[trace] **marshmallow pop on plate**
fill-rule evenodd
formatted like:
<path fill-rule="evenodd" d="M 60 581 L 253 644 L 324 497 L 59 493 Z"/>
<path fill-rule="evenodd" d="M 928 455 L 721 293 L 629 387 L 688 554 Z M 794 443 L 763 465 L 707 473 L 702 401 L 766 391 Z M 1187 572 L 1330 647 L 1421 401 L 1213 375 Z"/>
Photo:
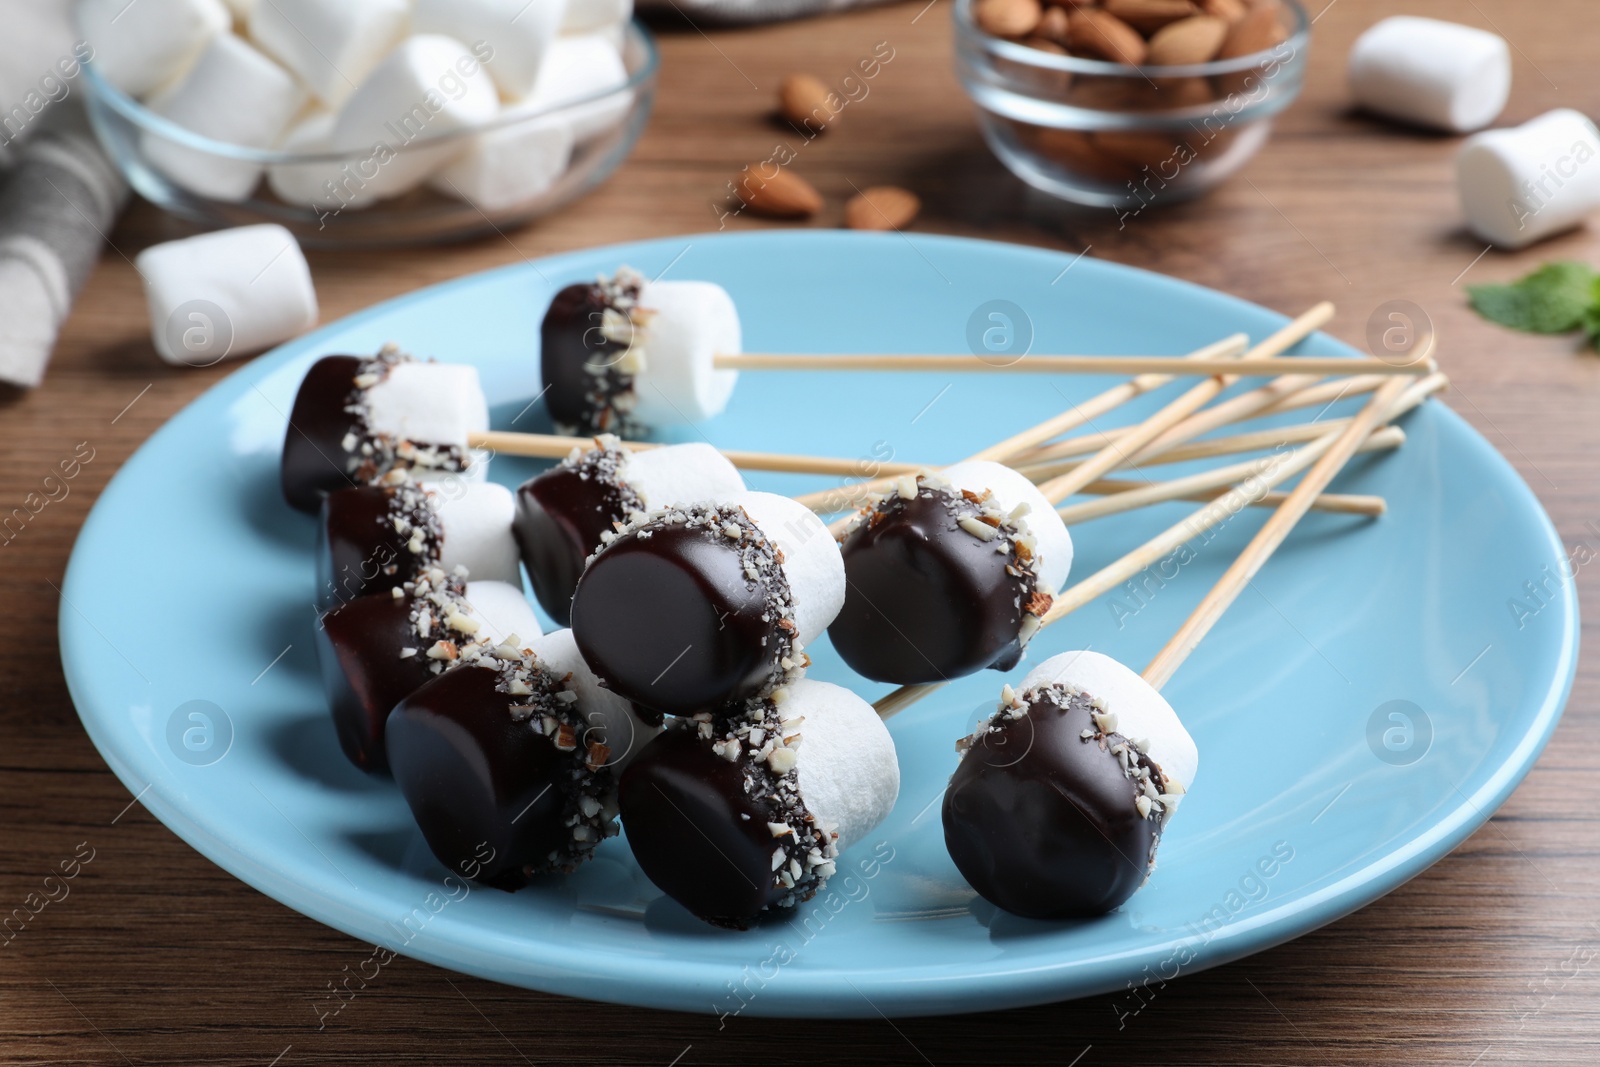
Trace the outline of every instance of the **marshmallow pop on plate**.
<path fill-rule="evenodd" d="M 297 392 L 285 437 L 281 474 L 282 490 L 291 507 L 315 513 L 327 492 L 353 485 L 394 484 L 409 476 L 422 481 L 461 476 L 482 481 L 487 466 L 469 444 L 470 436 L 487 431 L 488 410 L 475 367 L 418 360 L 387 345 L 376 357 L 326 356 L 312 365 Z"/>
<path fill-rule="evenodd" d="M 999 908 L 1028 918 L 1057 919 L 1100 915 L 1121 905 L 1149 878 L 1166 824 L 1191 786 L 1198 767 L 1198 749 L 1160 689 L 1256 573 L 1375 426 L 1400 389 L 1395 382 L 1381 389 L 1347 428 L 1330 435 L 1314 465 L 1141 676 L 1112 658 L 1090 651 L 1065 652 L 1043 662 L 1024 679 L 1019 693 L 1006 685 L 998 710 L 957 746 L 963 755 L 944 796 L 942 815 L 947 848 L 958 869 L 978 893 Z M 1164 534 L 1145 548 L 1170 551 L 1171 540 Z M 1173 527 L 1184 541 L 1194 536 L 1189 522 Z M 1142 550 L 1129 556 L 1142 561 L 1160 558 Z"/>
<path fill-rule="evenodd" d="M 892 738 L 872 707 L 845 687 L 802 678 L 740 704 L 675 720 L 638 755 L 622 776 L 619 807 L 632 850 L 643 871 L 657 887 L 701 919 L 719 926 L 743 928 L 768 916 L 781 915 L 815 894 L 834 872 L 838 853 L 859 841 L 887 817 L 899 794 L 899 770 Z"/>
<path fill-rule="evenodd" d="M 601 436 L 589 450 L 575 448 L 565 460 L 522 484 L 516 494 L 515 534 L 530 581 L 542 607 L 560 623 L 569 621 L 572 596 L 589 556 L 601 546 L 603 538 L 634 515 L 677 503 L 722 499 L 744 491 L 744 481 L 733 464 L 712 446 L 694 442 L 633 452 L 611 436 Z"/>
<path fill-rule="evenodd" d="M 580 578 L 572 602 L 572 630 L 585 661 L 608 688 L 631 701 L 666 714 L 686 715 L 759 696 L 797 677 L 808 661 L 803 647 L 823 633 L 844 599 L 844 570 L 836 544 L 816 514 L 790 499 L 767 493 L 745 491 L 716 502 L 677 504 L 633 517 L 619 532 L 607 535 Z"/>

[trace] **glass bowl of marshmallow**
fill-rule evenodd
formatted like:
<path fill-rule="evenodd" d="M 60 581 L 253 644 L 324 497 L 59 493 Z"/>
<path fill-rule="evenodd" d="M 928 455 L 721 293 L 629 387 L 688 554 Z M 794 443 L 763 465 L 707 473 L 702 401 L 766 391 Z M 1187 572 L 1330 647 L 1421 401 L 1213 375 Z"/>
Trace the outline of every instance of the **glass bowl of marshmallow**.
<path fill-rule="evenodd" d="M 311 245 L 384 245 L 449 240 L 505 229 L 554 210 L 604 181 L 630 152 L 649 117 L 659 58 L 650 35 L 631 18 L 631 0 L 139 0 L 78 0 L 78 29 L 95 50 L 86 68 L 91 124 L 133 189 L 163 209 L 210 226 L 278 222 Z"/>
<path fill-rule="evenodd" d="M 1013 173 L 1034 187 L 1071 203 L 1117 209 L 1124 221 L 1148 208 L 1201 195 L 1238 170 L 1266 144 L 1275 116 L 1297 97 L 1303 84 L 1310 30 L 1308 15 L 1296 0 L 1107 0 L 1099 6 L 1067 0 L 958 0 L 954 10 L 957 76 L 977 107 L 980 126 L 988 145 Z"/>

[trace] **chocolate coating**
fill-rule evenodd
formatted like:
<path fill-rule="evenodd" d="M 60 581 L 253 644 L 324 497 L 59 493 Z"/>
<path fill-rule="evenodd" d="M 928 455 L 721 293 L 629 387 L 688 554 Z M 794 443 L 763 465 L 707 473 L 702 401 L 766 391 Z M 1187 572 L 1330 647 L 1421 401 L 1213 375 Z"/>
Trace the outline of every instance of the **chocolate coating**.
<path fill-rule="evenodd" d="M 1142 817 L 1134 805 L 1140 789 L 1108 748 L 1128 739 L 1114 733 L 1085 741 L 1081 732 L 1095 729 L 1090 701 L 1079 695 L 1062 698 L 1064 707 L 1046 699 L 1033 699 L 1020 719 L 1003 717 L 975 741 L 952 777 L 941 808 L 946 845 L 958 869 L 980 895 L 1003 910 L 1028 918 L 1059 919 L 1100 915 L 1121 905 L 1142 885 L 1151 868 L 1165 816 Z"/>
<path fill-rule="evenodd" d="M 527 884 L 530 874 L 544 867 L 551 853 L 561 851 L 573 833 L 564 820 L 573 757 L 556 749 L 553 740 L 508 713 L 509 695 L 497 690 L 499 672 L 481 666 L 459 666 L 438 676 L 403 700 L 389 716 L 386 743 L 391 770 L 432 852 L 449 870 L 496 888 L 513 891 Z"/>
<path fill-rule="evenodd" d="M 310 367 L 296 395 L 285 437 L 280 475 L 282 489 L 288 504 L 299 510 L 315 514 L 325 493 L 356 484 L 347 465 L 348 456 L 343 443 L 347 434 L 358 425 L 356 417 L 346 410 L 355 392 L 354 383 L 364 359 L 355 356 L 337 355 L 321 358 Z"/>
<path fill-rule="evenodd" d="M 579 581 L 572 601 L 571 626 L 578 648 L 591 669 L 613 691 L 635 703 L 668 714 L 681 715 L 756 695 L 770 683 L 778 634 L 760 581 L 747 578 L 739 543 L 703 529 L 667 523 L 645 537 L 636 534 L 620 538 L 593 559 Z"/>
<path fill-rule="evenodd" d="M 691 730 L 669 729 L 650 741 L 622 775 L 619 802 L 623 825 L 636 860 L 653 884 L 697 916 L 716 925 L 743 929 L 786 894 L 772 883 L 774 842 L 765 808 L 745 787 L 746 775 L 765 773 L 743 756 L 732 762 L 719 756 Z"/>
<path fill-rule="evenodd" d="M 556 426 L 579 434 L 626 433 L 626 421 L 612 404 L 616 396 L 632 392 L 632 377 L 618 373 L 613 365 L 628 347 L 626 343 L 610 340 L 599 331 L 605 309 L 613 306 L 604 288 L 596 283 L 580 283 L 567 286 L 556 294 L 541 324 L 541 369 L 547 408 Z M 604 374 L 593 374 L 585 365 L 592 359 L 607 370 Z"/>
<path fill-rule="evenodd" d="M 875 521 L 860 523 L 841 545 L 848 585 L 844 605 L 828 632 L 835 649 L 852 669 L 872 680 L 904 685 L 953 679 L 990 667 L 1007 671 L 1021 659 L 1019 635 L 1032 583 L 1006 571 L 1013 559 L 962 529 L 942 495 L 924 490 L 912 501 L 891 498 Z"/>
<path fill-rule="evenodd" d="M 514 532 L 520 547 L 522 560 L 539 603 L 561 626 L 570 624 L 572 598 L 589 556 L 600 545 L 602 534 L 611 530 L 614 522 L 624 519 L 629 502 L 617 485 L 562 464 L 544 472 L 518 487 Z"/>
<path fill-rule="evenodd" d="M 401 659 L 400 650 L 417 644 L 418 639 L 410 619 L 411 599 L 384 593 L 356 598 L 326 611 L 316 632 L 317 657 L 329 705 L 343 751 L 360 769 L 375 772 L 388 770 L 384 744 L 384 723 L 395 705 L 433 678 L 430 661 L 421 655 Z"/>
<path fill-rule="evenodd" d="M 437 560 L 438 539 L 430 538 L 420 554 L 409 551 L 409 538 L 398 535 L 390 518 L 395 506 L 396 488 L 357 486 L 332 491 L 323 499 L 315 553 L 317 568 L 317 605 L 321 610 L 366 594 L 387 593 L 413 579 L 420 568 Z"/>

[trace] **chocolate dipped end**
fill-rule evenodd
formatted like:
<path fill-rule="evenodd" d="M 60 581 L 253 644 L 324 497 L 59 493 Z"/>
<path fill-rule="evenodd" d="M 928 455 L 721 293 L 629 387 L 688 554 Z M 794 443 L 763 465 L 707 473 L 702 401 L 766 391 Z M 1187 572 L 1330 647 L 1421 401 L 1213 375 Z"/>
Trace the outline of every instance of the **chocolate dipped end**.
<path fill-rule="evenodd" d="M 1142 778 L 1149 777 L 1158 792 L 1163 787 L 1159 770 L 1122 735 L 1100 730 L 1091 698 L 1056 688 L 1029 692 L 1022 707 L 1002 711 L 974 736 L 945 793 L 942 814 L 946 846 L 959 871 L 979 894 L 1000 909 L 1031 919 L 1061 919 L 1101 915 L 1121 905 L 1143 884 L 1151 869 L 1166 815 L 1159 807 L 1141 813 Z"/>
<path fill-rule="evenodd" d="M 656 522 L 617 539 L 593 558 L 579 581 L 572 603 L 572 632 L 585 661 L 608 688 L 635 703 L 666 714 L 680 715 L 754 696 L 783 676 L 777 662 L 788 655 L 789 640 L 769 605 L 764 582 L 782 579 L 769 571 L 749 577 L 745 555 L 759 532 L 745 519 L 740 540 L 724 536 L 721 528 Z"/>
<path fill-rule="evenodd" d="M 403 700 L 388 717 L 386 746 L 393 774 L 433 854 L 448 869 L 494 888 L 514 892 L 538 874 L 574 869 L 614 827 L 615 784 L 602 752 L 592 768 L 585 741 L 569 726 L 559 722 L 548 733 L 538 725 L 560 715 L 548 691 L 517 698 L 502 690 L 502 672 L 483 666 L 463 665 L 438 676 Z"/>
<path fill-rule="evenodd" d="M 371 773 L 388 770 L 384 744 L 384 724 L 393 707 L 432 678 L 431 661 L 420 655 L 402 658 L 401 650 L 414 646 L 418 639 L 411 618 L 411 599 L 386 593 L 364 596 L 339 605 L 325 613 L 316 632 L 317 657 L 325 691 L 342 749 L 355 765 Z"/>
<path fill-rule="evenodd" d="M 614 309 L 614 302 L 606 287 L 596 283 L 576 283 L 558 291 L 541 322 L 541 372 L 547 409 L 559 433 L 589 435 L 609 432 L 628 436 L 633 428 L 617 406 L 617 397 L 633 395 L 633 377 L 619 372 L 616 365 L 629 346 L 628 340 L 613 340 L 601 331 L 607 309 Z"/>
<path fill-rule="evenodd" d="M 292 508 L 315 514 L 326 493 L 356 484 L 348 466 L 349 456 L 344 444 L 346 436 L 357 427 L 357 418 L 347 410 L 355 392 L 355 382 L 364 360 L 357 356 L 338 355 L 321 358 L 310 367 L 296 395 L 285 436 L 280 475 L 282 492 Z"/>
<path fill-rule="evenodd" d="M 975 523 L 979 508 L 963 497 L 950 498 L 949 492 L 922 487 L 914 500 L 891 495 L 848 533 L 841 546 L 848 584 L 843 608 L 828 630 L 834 648 L 853 670 L 872 680 L 904 685 L 942 681 L 961 677 L 989 667 L 1007 671 L 1020 660 L 1023 648 L 1020 636 L 1035 591 L 1032 573 L 1018 566 L 1010 551 L 997 551 L 997 540 L 984 540 L 959 525 L 964 517 Z"/>
<path fill-rule="evenodd" d="M 331 491 L 322 501 L 316 549 L 318 607 L 322 610 L 364 595 L 386 593 L 412 580 L 423 567 L 437 561 L 443 534 L 437 516 L 427 504 L 422 490 L 412 487 L 357 486 Z"/>
<path fill-rule="evenodd" d="M 589 556 L 600 546 L 602 535 L 613 530 L 613 524 L 623 519 L 631 507 L 638 507 L 637 498 L 628 494 L 615 482 L 596 477 L 581 468 L 562 464 L 548 470 L 519 486 L 514 530 L 524 566 L 539 603 L 550 616 L 563 626 L 571 624 L 572 598 Z"/>

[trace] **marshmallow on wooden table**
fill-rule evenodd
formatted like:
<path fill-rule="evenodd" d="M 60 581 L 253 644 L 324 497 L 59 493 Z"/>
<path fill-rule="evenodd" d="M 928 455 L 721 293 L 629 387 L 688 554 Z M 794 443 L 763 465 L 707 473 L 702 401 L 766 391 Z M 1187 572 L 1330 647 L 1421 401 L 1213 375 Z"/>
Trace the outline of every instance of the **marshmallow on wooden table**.
<path fill-rule="evenodd" d="M 163 360 L 176 365 L 210 366 L 224 357 L 252 353 L 297 336 L 316 324 L 319 307 L 306 260 L 292 234 L 281 226 L 264 224 L 214 232 L 153 246 L 140 253 L 135 262 L 146 289 L 154 347 Z"/>
<path fill-rule="evenodd" d="M 680 503 L 722 499 L 745 490 L 743 479 L 732 463 L 710 445 L 695 442 L 636 451 L 623 447 L 615 437 L 602 435 L 591 450 L 576 450 L 560 463 L 525 482 L 517 491 L 517 515 L 514 527 L 531 584 L 543 608 L 564 625 L 570 616 L 572 594 L 589 558 L 633 514 Z"/>
<path fill-rule="evenodd" d="M 612 432 L 632 437 L 646 436 L 653 427 L 698 423 L 724 410 L 737 382 L 737 371 L 716 369 L 717 355 L 739 353 L 742 342 L 739 318 L 731 297 L 717 284 L 698 281 L 648 281 L 625 266 L 612 277 L 567 286 L 555 295 L 541 325 L 541 371 L 551 418 L 562 432 L 588 434 Z"/>
<path fill-rule="evenodd" d="M 996 906 L 1027 918 L 1054 919 L 1099 915 L 1120 905 L 1148 879 L 1167 822 L 1192 783 L 1199 763 L 1196 745 L 1169 704 L 1154 687 L 1125 665 L 1096 652 L 1078 651 L 1052 656 L 1027 676 L 1018 691 L 1006 686 L 998 710 L 961 744 L 962 759 L 946 791 L 942 815 L 946 844 L 953 861 L 975 890 Z"/>
<path fill-rule="evenodd" d="M 483 481 L 487 473 L 487 456 L 470 446 L 471 435 L 487 430 L 488 409 L 475 367 L 465 365 L 418 361 L 389 344 L 375 356 L 329 355 L 311 365 L 295 396 L 284 443 L 281 482 L 286 501 L 301 511 L 316 512 L 327 493 L 353 485 L 394 484 L 408 477 L 427 482 Z"/>
<path fill-rule="evenodd" d="M 860 841 L 887 817 L 899 794 L 900 776 L 893 740 L 873 707 L 843 686 L 802 679 L 766 698 L 732 709 L 674 722 L 638 756 L 622 777 L 618 806 L 635 856 L 651 882 L 698 917 L 716 925 L 744 928 L 771 910 L 792 907 L 814 895 L 835 872 L 837 854 Z"/>
<path fill-rule="evenodd" d="M 573 142 L 571 125 L 553 118 L 537 118 L 521 120 L 474 137 L 465 152 L 433 176 L 429 185 L 437 191 L 460 199 L 489 214 L 507 211 L 529 203 L 552 187 L 566 171 L 571 160 Z"/>
<path fill-rule="evenodd" d="M 169 93 L 163 93 L 157 112 L 184 129 L 222 143 L 253 149 L 267 149 L 276 145 L 291 121 L 307 101 L 305 91 L 289 72 L 237 36 L 225 32 L 214 37 L 185 79 Z M 142 152 L 150 164 L 178 185 L 201 196 L 229 202 L 244 200 L 258 184 L 264 165 L 251 161 L 227 158 L 207 150 L 194 148 L 150 130 L 141 135 Z"/>
<path fill-rule="evenodd" d="M 1572 109 L 1556 109 L 1515 128 L 1481 132 L 1466 141 L 1457 155 L 1455 177 L 1468 227 L 1481 238 L 1501 248 L 1516 249 L 1580 225 L 1600 204 L 1600 132 L 1586 116 Z"/>
<path fill-rule="evenodd" d="M 580 144 L 608 132 L 621 122 L 633 103 L 632 92 L 616 92 L 627 84 L 630 76 L 616 44 L 603 32 L 558 37 L 548 49 L 534 87 L 517 110 L 541 111 L 554 108 L 565 108 L 577 101 L 600 94 L 612 94 L 600 99 L 573 107 L 560 118 L 571 125 L 575 143 Z"/>
<path fill-rule="evenodd" d="M 265 0 L 257 3 L 250 15 L 248 31 L 257 44 L 295 72 L 327 107 L 339 108 L 404 38 L 408 16 L 407 0 Z"/>
<path fill-rule="evenodd" d="M 79 0 L 74 11 L 78 29 L 94 50 L 92 62 L 112 85 L 135 97 L 141 97 L 184 76 L 210 40 L 228 29 L 232 18 L 220 0 L 110 0 Z"/>
<path fill-rule="evenodd" d="M 660 716 L 643 717 L 632 703 L 605 688 L 583 660 L 570 629 L 558 629 L 531 641 L 531 647 L 545 667 L 578 697 L 573 703 L 591 730 L 580 741 L 598 740 L 608 748 L 606 764 L 620 773 L 661 730 Z"/>
<path fill-rule="evenodd" d="M 479 57 L 458 41 L 441 35 L 416 35 L 408 38 L 374 70 L 339 112 L 331 137 L 333 148 L 345 152 L 387 145 L 388 153 L 380 153 L 371 174 L 362 173 L 364 195 L 380 199 L 397 196 L 417 186 L 470 147 L 468 138 L 450 138 L 439 144 L 420 146 L 415 142 L 490 122 L 499 110 L 498 94 Z"/>
<path fill-rule="evenodd" d="M 567 0 L 561 23 L 562 33 L 575 34 L 601 30 L 630 18 L 633 10 L 633 0 Z"/>
<path fill-rule="evenodd" d="M 492 51 L 492 56 L 484 65 L 504 96 L 520 98 L 532 92 L 547 48 L 559 32 L 564 6 L 563 0 L 417 0 L 412 15 L 412 31 L 421 34 L 442 34 L 471 44 L 485 43 Z"/>
<path fill-rule="evenodd" d="M 324 162 L 274 164 L 267 168 L 268 185 L 279 199 L 294 207 L 328 208 L 340 205 L 361 206 L 371 201 L 372 197 L 362 197 L 352 184 L 347 188 L 343 184 L 342 162 Z M 297 120 L 284 135 L 276 147 L 280 152 L 299 154 L 332 154 L 331 136 L 336 116 L 335 112 L 319 108 Z M 340 195 L 339 189 L 346 189 L 347 198 Z"/>
<path fill-rule="evenodd" d="M 1506 41 L 1493 32 L 1435 19 L 1402 15 L 1382 19 L 1359 37 L 1351 49 L 1347 71 L 1355 102 L 1373 112 L 1409 123 L 1456 132 L 1473 131 L 1487 126 L 1502 112 L 1509 95 L 1512 77 L 1510 54 Z"/>

